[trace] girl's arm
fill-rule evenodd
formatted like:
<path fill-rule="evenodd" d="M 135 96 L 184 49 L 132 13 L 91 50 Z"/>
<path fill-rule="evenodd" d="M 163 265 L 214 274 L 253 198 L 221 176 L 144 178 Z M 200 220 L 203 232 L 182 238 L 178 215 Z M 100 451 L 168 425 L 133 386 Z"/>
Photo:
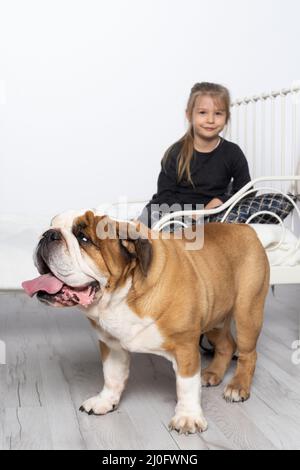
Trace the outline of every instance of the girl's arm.
<path fill-rule="evenodd" d="M 224 203 L 231 197 L 246 185 L 251 179 L 247 160 L 244 154 L 240 148 L 235 144 L 235 150 L 232 154 L 231 166 L 230 170 L 232 179 L 233 179 L 232 184 L 232 189 L 230 192 L 230 194 L 226 193 L 220 196 L 220 200 Z"/>
<path fill-rule="evenodd" d="M 223 204 L 242 188 L 251 180 L 249 170 L 248 163 L 244 154 L 238 145 L 232 144 L 233 146 L 230 163 L 230 171 L 232 182 L 232 187 L 230 193 L 224 193 L 224 194 L 212 199 L 205 207 L 205 209 L 212 209 L 220 206 Z"/>

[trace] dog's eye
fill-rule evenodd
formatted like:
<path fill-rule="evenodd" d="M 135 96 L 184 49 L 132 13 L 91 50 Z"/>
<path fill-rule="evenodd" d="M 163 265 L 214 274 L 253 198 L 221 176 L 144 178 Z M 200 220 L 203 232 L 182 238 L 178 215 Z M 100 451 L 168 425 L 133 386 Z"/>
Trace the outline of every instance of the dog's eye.
<path fill-rule="evenodd" d="M 76 236 L 77 240 L 84 243 L 88 243 L 90 241 L 83 232 L 78 232 Z"/>

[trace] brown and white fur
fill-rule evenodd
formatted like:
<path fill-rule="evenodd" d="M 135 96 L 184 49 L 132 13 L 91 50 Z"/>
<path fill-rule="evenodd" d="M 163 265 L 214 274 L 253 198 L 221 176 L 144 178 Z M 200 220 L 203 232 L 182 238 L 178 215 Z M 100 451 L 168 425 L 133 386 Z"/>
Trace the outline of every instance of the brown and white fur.
<path fill-rule="evenodd" d="M 142 236 L 134 240 L 130 235 L 130 223 L 117 223 L 116 239 L 98 239 L 97 224 L 104 221 L 109 225 L 114 222 L 106 216 L 97 216 L 92 210 L 84 213 L 69 212 L 53 218 L 51 229 L 56 231 L 60 236 L 49 242 L 42 260 L 37 251 L 36 264 L 42 274 L 47 266 L 58 278 L 72 286 L 79 286 L 94 280 L 98 281 L 100 288 L 92 305 L 84 309 L 99 337 L 104 374 L 104 386 L 101 392 L 83 403 L 81 410 L 91 414 L 105 414 L 117 408 L 129 374 L 130 352 L 159 354 L 171 361 L 176 375 L 177 405 L 169 427 L 183 433 L 192 433 L 206 430 L 207 426 L 201 407 L 201 373 L 199 347 L 199 336 L 205 332 L 215 347 L 215 355 L 210 365 L 202 373 L 202 386 L 216 386 L 221 382 L 237 348 L 239 353 L 236 372 L 224 391 L 224 398 L 232 403 L 248 400 L 257 357 L 256 344 L 262 327 L 264 306 L 269 284 L 269 264 L 264 250 L 253 229 L 246 225 L 208 224 L 204 229 L 204 247 L 198 250 L 186 250 L 185 239 L 151 237 L 151 231 L 140 225 Z M 232 337 L 230 323 L 233 318 L 236 325 L 236 342 Z M 128 235 L 125 239 L 120 236 L 126 228 Z M 52 303 L 49 295 L 46 302 Z"/>

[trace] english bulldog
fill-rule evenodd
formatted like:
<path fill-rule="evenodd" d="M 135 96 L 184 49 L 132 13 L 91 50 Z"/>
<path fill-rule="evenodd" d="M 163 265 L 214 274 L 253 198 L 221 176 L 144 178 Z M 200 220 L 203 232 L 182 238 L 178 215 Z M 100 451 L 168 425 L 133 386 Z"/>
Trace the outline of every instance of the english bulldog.
<path fill-rule="evenodd" d="M 70 211 L 55 217 L 50 227 L 39 240 L 35 254 L 35 264 L 41 276 L 34 280 L 24 282 L 23 287 L 30 296 L 37 294 L 39 300 L 55 307 L 78 306 L 83 309 L 96 331 L 99 339 L 104 373 L 104 385 L 101 392 L 83 403 L 80 410 L 90 414 L 103 415 L 115 409 L 118 405 L 129 375 L 130 352 L 159 354 L 171 361 L 176 375 L 177 405 L 169 427 L 181 433 L 205 432 L 207 425 L 201 406 L 201 386 L 216 386 L 220 384 L 236 350 L 238 354 L 236 373 L 223 392 L 227 402 L 242 402 L 248 399 L 257 358 L 256 345 L 262 327 L 264 306 L 269 284 L 269 264 L 264 250 L 254 230 L 249 225 L 221 224 L 207 224 L 204 228 L 204 243 L 202 249 L 186 250 L 186 240 L 190 238 L 191 227 L 182 232 L 182 238 L 175 237 L 176 231 L 165 240 L 163 233 L 154 233 L 139 222 L 121 222 L 90 210 L 83 212 Z M 199 338 L 204 332 L 216 350 L 212 362 L 201 374 L 199 347 Z M 236 325 L 236 341 L 232 336 L 230 326 L 232 318 Z"/>

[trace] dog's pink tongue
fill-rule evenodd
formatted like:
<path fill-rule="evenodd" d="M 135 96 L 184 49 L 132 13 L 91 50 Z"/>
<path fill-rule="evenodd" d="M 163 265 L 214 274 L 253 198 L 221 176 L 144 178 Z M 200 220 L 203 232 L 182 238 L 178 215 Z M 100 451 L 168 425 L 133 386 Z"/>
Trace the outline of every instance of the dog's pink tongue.
<path fill-rule="evenodd" d="M 63 286 L 63 282 L 51 274 L 46 274 L 32 280 L 26 281 L 25 280 L 22 284 L 23 289 L 25 290 L 27 294 L 31 297 L 39 291 L 44 291 L 50 294 L 55 294 L 60 291 Z"/>

